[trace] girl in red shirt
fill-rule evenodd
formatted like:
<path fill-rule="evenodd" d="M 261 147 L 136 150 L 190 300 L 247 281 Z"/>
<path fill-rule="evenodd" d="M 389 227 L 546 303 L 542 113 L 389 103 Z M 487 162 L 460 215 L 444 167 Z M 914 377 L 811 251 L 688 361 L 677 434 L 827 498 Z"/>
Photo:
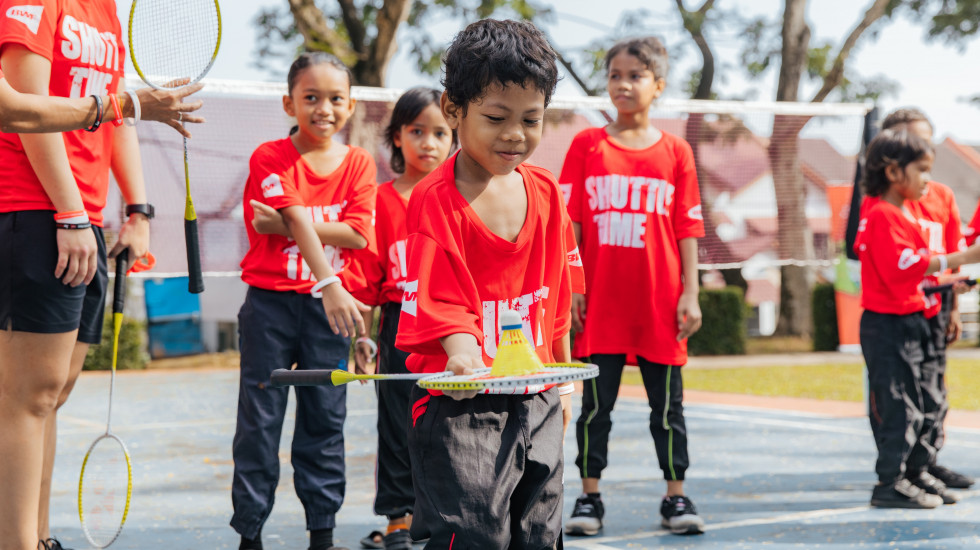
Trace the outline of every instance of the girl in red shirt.
<path fill-rule="evenodd" d="M 912 473 L 926 470 L 935 452 L 923 423 L 924 387 L 930 383 L 924 375 L 937 372 L 938 353 L 924 313 L 928 305 L 922 287 L 924 276 L 980 261 L 980 245 L 975 245 L 963 252 L 933 255 L 906 202 L 919 200 L 926 188 L 934 158 L 931 145 L 915 133 L 903 129 L 898 131 L 884 130 L 869 144 L 864 185 L 867 196 L 881 198 L 868 208 L 860 223 L 854 246 L 861 262 L 862 306 L 865 310 L 861 318 L 860 337 L 868 372 L 869 390 L 869 417 L 878 451 L 876 470 L 879 480 L 872 493 L 871 506 L 894 508 L 933 508 L 943 504 L 942 487 L 909 479 Z"/>
<path fill-rule="evenodd" d="M 697 238 L 704 235 L 697 178 L 692 150 L 686 141 L 650 125 L 650 105 L 663 92 L 668 65 L 667 51 L 656 37 L 618 42 L 607 54 L 608 92 L 617 111 L 617 120 L 603 128 L 587 129 L 576 136 L 568 151 L 559 182 L 572 185 L 568 209 L 575 228 L 585 272 L 587 294 L 573 297 L 572 320 L 576 330 L 574 356 L 587 357 L 601 368 L 597 380 L 587 385 L 576 429 L 579 453 L 576 460 L 584 489 L 565 528 L 572 535 L 596 535 L 602 526 L 603 506 L 599 492 L 599 479 L 606 462 L 611 413 L 617 397 L 622 371 L 627 360 L 639 363 L 651 409 L 650 428 L 668 489 L 661 506 L 662 524 L 676 534 L 701 533 L 704 525 L 682 487 L 688 462 L 680 367 L 687 361 L 686 339 L 700 328 L 701 314 L 698 303 Z"/>
<path fill-rule="evenodd" d="M 364 330 L 360 312 L 367 309 L 348 292 L 366 284 L 360 272 L 352 267 L 351 249 L 373 248 L 376 168 L 370 155 L 363 149 L 334 142 L 333 138 L 350 118 L 356 101 L 350 97 L 351 73 L 336 57 L 320 52 L 302 54 L 290 67 L 284 110 L 297 120 L 297 130 L 288 138 L 263 144 L 253 153 L 244 194 L 244 212 L 250 247 L 242 263 L 242 278 L 250 287 L 239 315 L 241 358 L 240 391 L 236 432 L 233 443 L 234 473 L 232 491 L 234 514 L 230 524 L 241 536 L 240 550 L 262 550 L 261 530 L 270 513 L 278 480 L 280 436 L 289 389 L 269 387 L 270 374 L 277 368 L 313 369 L 344 368 L 352 336 Z M 345 387 L 296 387 L 297 418 L 291 453 L 296 491 L 306 510 L 311 550 L 332 548 L 336 514 L 342 504 L 345 490 L 343 425 L 346 414 Z M 269 208 L 278 212 L 279 225 L 262 223 Z"/>
<path fill-rule="evenodd" d="M 354 295 L 369 306 L 380 306 L 381 315 L 377 345 L 368 337 L 359 338 L 355 345 L 355 361 L 358 372 L 367 372 L 367 364 L 377 351 L 377 372 L 388 374 L 409 373 L 405 365 L 408 354 L 396 348 L 395 343 L 407 270 L 407 232 L 406 219 L 409 199 L 418 182 L 446 160 L 454 143 L 454 134 L 442 114 L 439 104 L 441 93 L 435 89 L 419 87 L 406 91 L 395 104 L 384 138 L 391 151 L 390 167 L 400 176 L 378 187 L 376 228 L 377 254 L 360 254 L 360 263 L 367 280 L 367 287 Z M 415 499 L 412 483 L 407 436 L 410 396 L 413 384 L 409 382 L 387 382 L 375 385 L 378 397 L 378 441 L 375 513 L 389 518 L 387 533 L 373 532 L 361 542 L 363 546 L 376 548 L 409 548 L 413 541 L 408 533 Z M 373 326 L 374 309 L 364 314 L 365 327 Z"/>

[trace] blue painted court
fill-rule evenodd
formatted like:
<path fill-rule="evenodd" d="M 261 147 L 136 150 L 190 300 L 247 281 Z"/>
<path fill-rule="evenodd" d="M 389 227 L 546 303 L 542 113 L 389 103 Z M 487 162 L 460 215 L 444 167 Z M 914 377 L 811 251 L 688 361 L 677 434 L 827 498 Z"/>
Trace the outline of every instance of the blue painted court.
<path fill-rule="evenodd" d="M 931 511 L 876 510 L 867 506 L 873 479 L 874 448 L 867 420 L 725 406 L 689 405 L 687 409 L 692 464 L 686 487 L 707 523 L 707 534 L 695 537 L 674 537 L 659 528 L 659 502 L 664 486 L 647 426 L 648 410 L 645 402 L 623 398 L 615 411 L 609 470 L 604 471 L 603 496 L 607 511 L 604 530 L 598 537 L 565 539 L 565 547 L 595 550 L 673 548 L 748 549 L 816 548 L 821 549 L 941 549 L 980 548 L 980 491 L 961 491 L 962 502 Z M 227 525 L 231 515 L 231 448 L 237 399 L 238 373 L 234 370 L 122 372 L 118 377 L 113 429 L 129 445 L 134 467 L 134 491 L 129 520 L 115 547 L 153 550 L 238 548 L 238 535 Z M 78 523 L 76 500 L 78 474 L 87 445 L 104 430 L 108 374 L 85 373 L 60 415 L 59 449 L 52 507 L 52 533 L 73 549 L 87 548 Z M 375 396 L 372 385 L 349 386 L 347 437 L 347 499 L 338 519 L 336 542 L 356 550 L 359 539 L 385 522 L 372 513 L 375 431 Z M 281 455 L 283 463 L 276 507 L 262 534 L 267 548 L 303 549 L 307 544 L 302 508 L 293 491 L 288 457 L 292 414 L 288 415 Z M 975 476 L 980 476 L 980 430 L 950 429 L 942 463 Z M 574 439 L 566 441 L 566 519 L 580 489 L 574 465 Z"/>

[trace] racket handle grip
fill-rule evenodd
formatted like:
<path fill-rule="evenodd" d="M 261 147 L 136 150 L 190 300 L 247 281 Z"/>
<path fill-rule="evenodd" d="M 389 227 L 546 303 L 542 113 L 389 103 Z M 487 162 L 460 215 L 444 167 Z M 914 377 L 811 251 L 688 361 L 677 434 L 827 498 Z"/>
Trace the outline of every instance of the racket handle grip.
<path fill-rule="evenodd" d="M 306 370 L 275 369 L 271 375 L 271 385 L 275 387 L 292 386 L 332 386 L 331 374 L 335 369 Z"/>
<path fill-rule="evenodd" d="M 125 299 L 125 285 L 128 266 L 129 248 L 123 248 L 115 258 L 115 277 L 113 291 L 113 314 L 122 313 L 123 311 Z"/>
<path fill-rule="evenodd" d="M 955 283 L 948 283 L 944 284 L 938 285 L 924 288 L 924 293 L 928 295 L 949 290 L 955 286 Z M 965 284 L 969 286 L 973 286 L 977 284 L 978 280 L 976 279 L 968 279 L 959 281 L 957 281 Z"/>
<path fill-rule="evenodd" d="M 204 284 L 201 266 L 200 252 L 197 219 L 188 220 L 184 219 L 185 231 L 185 240 L 189 279 L 188 286 L 189 293 L 198 294 L 204 291 Z"/>

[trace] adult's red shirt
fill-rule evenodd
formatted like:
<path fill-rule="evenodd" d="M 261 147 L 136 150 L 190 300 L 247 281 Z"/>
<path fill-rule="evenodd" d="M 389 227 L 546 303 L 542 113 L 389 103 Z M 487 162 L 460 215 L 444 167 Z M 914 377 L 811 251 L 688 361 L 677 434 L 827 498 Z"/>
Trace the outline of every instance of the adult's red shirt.
<path fill-rule="evenodd" d="M 329 174 L 319 175 L 307 164 L 289 138 L 260 144 L 250 159 L 250 171 L 244 192 L 244 216 L 250 247 L 241 263 L 243 281 L 252 286 L 269 290 L 309 293 L 316 280 L 294 240 L 284 236 L 258 234 L 251 225 L 255 212 L 249 202 L 254 199 L 278 210 L 291 206 L 305 206 L 312 222 L 339 222 L 347 224 L 368 241 L 368 249 L 373 250 L 375 239 L 374 226 L 376 183 L 376 168 L 373 160 L 363 148 L 351 146 L 341 165 Z M 352 250 L 325 245 L 323 249 L 328 261 L 340 277 L 345 288 L 352 292 L 363 288 L 366 284 L 363 272 L 352 259 Z"/>
<path fill-rule="evenodd" d="M 638 355 L 654 363 L 681 365 L 687 363 L 687 341 L 677 342 L 678 328 L 676 318 L 677 304 L 683 289 L 679 239 L 704 237 L 704 228 L 694 159 L 689 143 L 664 131 L 660 140 L 649 148 L 635 149 L 623 147 L 608 135 L 603 127 L 581 131 L 574 139 L 566 155 L 560 179 L 563 184 L 572 184 L 568 212 L 573 221 L 581 224 L 580 246 L 588 290 L 585 328 L 575 336 L 575 356 L 582 357 L 597 353 Z"/>
<path fill-rule="evenodd" d="M 928 245 L 918 224 L 900 208 L 878 199 L 868 206 L 866 215 L 860 221 L 854 247 L 861 264 L 861 304 L 864 309 L 879 313 L 903 315 L 925 311 L 933 306 L 927 300 L 921 286 L 931 257 Z"/>
<path fill-rule="evenodd" d="M 49 96 L 76 98 L 115 92 L 124 73 L 125 43 L 113 0 L 0 0 L 0 48 L 19 44 L 51 61 Z M 114 127 L 112 123 L 103 125 L 95 132 L 80 130 L 63 133 L 68 159 L 86 210 L 92 223 L 101 226 L 103 209 L 106 203 Z M 0 132 L 0 212 L 54 209 L 25 153 L 19 135 Z"/>
<path fill-rule="evenodd" d="M 580 266 L 573 265 L 577 256 L 571 224 L 564 207 L 562 194 L 553 176 L 544 169 L 522 164 L 515 169 L 523 178 L 528 203 L 526 219 L 514 243 L 491 232 L 456 188 L 454 170 L 456 160 L 454 156 L 421 181 L 413 191 L 408 208 L 408 269 L 396 346 L 411 353 L 406 365 L 411 372 L 443 372 L 448 359 L 439 338 L 458 333 L 472 334 L 481 345 L 484 363 L 489 367 L 496 354 L 500 333 L 498 315 L 505 309 L 514 309 L 522 316 L 524 333 L 543 362 L 554 362 L 552 343 L 570 330 L 571 293 L 584 291 Z"/>
<path fill-rule="evenodd" d="M 367 251 L 357 251 L 355 257 L 365 273 L 366 286 L 363 290 L 355 293 L 355 297 L 367 305 L 378 306 L 391 302 L 400 303 L 405 288 L 407 265 L 407 245 L 408 233 L 406 223 L 409 200 L 401 195 L 394 187 L 391 181 L 379 186 L 377 192 L 377 213 L 375 230 L 377 246 L 377 252 Z"/>
<path fill-rule="evenodd" d="M 965 239 L 965 243 L 968 245 L 973 245 L 980 236 L 980 203 L 979 201 L 977 207 L 964 233 Z"/>

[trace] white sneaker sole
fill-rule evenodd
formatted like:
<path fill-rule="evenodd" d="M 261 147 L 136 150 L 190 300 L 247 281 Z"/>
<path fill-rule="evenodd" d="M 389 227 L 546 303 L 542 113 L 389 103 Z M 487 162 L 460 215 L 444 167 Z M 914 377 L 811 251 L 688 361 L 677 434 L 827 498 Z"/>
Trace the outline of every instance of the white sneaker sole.
<path fill-rule="evenodd" d="M 565 525 L 565 534 L 573 536 L 596 536 L 602 527 L 601 522 L 596 521 L 595 523 L 578 522 L 574 523 L 570 522 Z"/>
<path fill-rule="evenodd" d="M 686 515 L 673 518 L 674 522 L 665 518 L 662 520 L 662 526 L 668 530 L 673 534 L 678 535 L 689 535 L 702 534 L 704 531 L 704 522 L 699 516 L 693 515 Z"/>

